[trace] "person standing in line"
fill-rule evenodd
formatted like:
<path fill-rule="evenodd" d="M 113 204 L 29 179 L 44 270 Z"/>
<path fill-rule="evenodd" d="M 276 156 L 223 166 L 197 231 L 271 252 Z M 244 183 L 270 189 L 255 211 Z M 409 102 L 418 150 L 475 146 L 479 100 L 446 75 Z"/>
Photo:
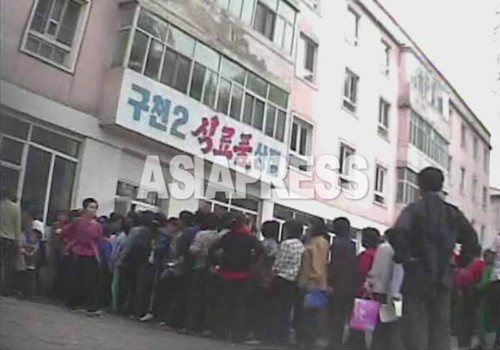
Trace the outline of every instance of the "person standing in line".
<path fill-rule="evenodd" d="M 0 273 L 5 272 L 0 278 L 0 293 L 5 296 L 13 294 L 14 289 L 16 269 L 16 264 L 18 260 L 22 235 L 21 211 L 19 206 L 16 204 L 17 198 L 14 190 L 2 188 L 0 196 Z"/>
<path fill-rule="evenodd" d="M 495 343 L 496 333 L 500 332 L 500 324 L 495 318 L 495 311 L 498 312 L 498 304 L 500 304 L 500 290 L 494 285 L 494 274 L 496 255 L 494 251 L 489 249 L 484 252 L 484 259 L 486 266 L 479 288 L 480 300 L 480 314 L 480 345 L 477 349 L 489 350 L 493 350 Z"/>
<path fill-rule="evenodd" d="M 187 303 L 186 327 L 188 331 L 197 333 L 210 329 L 213 322 L 211 322 L 215 316 L 215 311 L 211 307 L 211 297 L 214 293 L 213 288 L 212 274 L 209 271 L 208 251 L 211 246 L 221 238 L 217 230 L 218 226 L 219 218 L 216 214 L 208 212 L 198 212 L 200 226 L 200 230 L 195 237 L 189 251 L 195 258 Z"/>
<path fill-rule="evenodd" d="M 82 216 L 66 227 L 64 234 L 68 240 L 64 253 L 70 255 L 69 288 L 69 294 L 68 305 L 70 309 L 74 310 L 78 307 L 85 306 L 90 317 L 100 315 L 98 311 L 98 275 L 99 253 L 99 244 L 103 237 L 103 228 L 95 219 L 98 208 L 98 204 L 96 200 L 92 198 L 86 198 L 83 202 L 83 212 Z"/>
<path fill-rule="evenodd" d="M 404 265 L 405 274 L 402 289 L 404 303 L 402 320 L 404 345 L 411 350 L 449 350 L 451 345 L 450 323 L 451 291 L 453 284 L 453 255 L 456 244 L 461 244 L 461 253 L 464 259 L 470 259 L 471 253 L 478 244 L 477 233 L 459 209 L 443 200 L 440 194 L 443 188 L 444 176 L 442 171 L 433 167 L 429 167 L 422 170 L 417 176 L 421 198 L 404 209 L 396 221 L 395 228 L 401 228 L 407 231 L 407 245 L 409 249 L 409 259 Z"/>
<path fill-rule="evenodd" d="M 212 246 L 209 251 L 210 258 L 214 259 L 217 253 L 221 252 L 221 258 L 220 273 L 222 280 L 219 308 L 220 308 L 220 316 L 219 329 L 216 334 L 222 338 L 226 339 L 229 335 L 233 341 L 240 342 L 245 341 L 248 334 L 247 315 L 248 310 L 247 308 L 249 283 L 252 276 L 252 268 L 255 261 L 258 260 L 263 252 L 263 248 L 251 229 L 251 224 L 248 218 L 244 214 L 235 213 L 230 224 L 231 228 L 231 232 L 225 235 Z"/>
<path fill-rule="evenodd" d="M 272 310 L 272 336 L 277 343 L 281 344 L 288 344 L 290 340 L 290 324 L 292 309 L 298 294 L 298 285 L 297 281 L 305 247 L 300 239 L 303 234 L 303 224 L 297 220 L 289 220 L 285 222 L 283 229 L 285 239 L 280 245 L 272 271 L 274 275 L 271 285 L 271 303 L 268 309 Z"/>
<path fill-rule="evenodd" d="M 301 301 L 297 304 L 300 308 L 298 309 L 297 338 L 299 345 L 304 348 L 311 349 L 315 348 L 317 344 L 317 338 L 319 334 L 320 324 L 320 309 L 303 309 L 305 296 L 309 292 L 318 291 L 322 291 L 326 293 L 328 286 L 327 282 L 328 278 L 327 268 L 329 248 L 329 242 L 326 237 L 328 233 L 328 229 L 324 221 L 318 218 L 314 218 L 310 221 L 307 235 L 310 237 L 304 251 L 300 270 L 298 280 Z"/>
<path fill-rule="evenodd" d="M 400 290 L 403 280 L 404 272 L 402 263 L 404 260 L 404 256 L 396 256 L 394 247 L 404 244 L 405 231 L 394 229 L 388 229 L 385 233 L 386 240 L 377 248 L 372 267 L 366 279 L 365 287 L 366 291 L 372 295 L 375 300 L 379 301 L 383 304 L 391 304 L 395 301 L 401 299 Z M 373 335 L 372 349 L 377 350 L 400 350 L 402 346 L 399 335 L 400 331 L 398 321 L 390 323 L 380 323 L 376 328 Z M 399 248 L 399 252 L 403 251 L 403 248 Z"/>
<path fill-rule="evenodd" d="M 350 236 L 351 227 L 348 218 L 341 217 L 333 221 L 333 230 L 336 236 L 331 251 L 331 259 L 329 267 L 329 285 L 331 293 L 329 308 L 330 331 L 329 344 L 330 349 L 338 350 L 343 348 L 343 336 L 345 325 L 351 313 L 355 296 L 359 290 L 358 266 L 356 260 L 356 246 Z"/>
<path fill-rule="evenodd" d="M 249 311 L 249 320 L 254 339 L 252 339 L 246 344 L 258 344 L 262 341 L 269 340 L 270 319 L 268 314 L 271 307 L 271 297 L 270 292 L 272 276 L 272 270 L 279 247 L 278 240 L 280 226 L 277 221 L 271 220 L 263 223 L 261 227 L 261 232 L 264 239 L 261 243 L 263 247 L 264 252 L 254 266 L 251 287 L 250 303 L 253 307 Z"/>
<path fill-rule="evenodd" d="M 61 253 L 63 249 L 62 234 L 64 228 L 69 222 L 69 213 L 64 210 L 58 210 L 55 216 L 55 220 L 48 235 L 48 265 L 50 266 L 52 277 L 52 287 L 51 287 L 53 295 L 59 297 L 64 297 L 64 269 L 61 257 Z"/>

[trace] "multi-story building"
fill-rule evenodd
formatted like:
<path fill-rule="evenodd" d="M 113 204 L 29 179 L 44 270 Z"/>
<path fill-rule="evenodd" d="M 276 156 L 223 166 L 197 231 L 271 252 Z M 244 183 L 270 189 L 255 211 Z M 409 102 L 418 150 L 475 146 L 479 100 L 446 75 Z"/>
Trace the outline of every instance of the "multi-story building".
<path fill-rule="evenodd" d="M 340 1 L 299 0 L 207 0 L 173 1 L 18 0 L 2 2 L 1 103 L 1 182 L 16 188 L 24 206 L 37 208 L 49 222 L 56 210 L 78 206 L 82 199 L 91 195 L 99 200 L 101 213 L 147 208 L 176 215 L 182 210 L 242 211 L 258 222 L 267 219 L 348 217 L 356 230 L 370 225 L 383 230 L 391 225 L 403 204 L 416 198 L 415 173 L 428 164 L 438 165 L 449 174 L 448 195 L 467 211 L 475 209 L 471 196 L 454 197 L 458 175 L 451 167 L 472 166 L 473 160 L 451 159 L 458 120 L 462 120 L 478 140 L 478 146 L 488 150 L 489 135 L 446 80 L 376 0 Z M 197 188 L 213 190 L 198 196 L 183 197 L 150 191 L 145 199 L 138 195 L 144 169 L 148 155 L 158 155 L 160 172 L 152 171 L 156 181 L 182 185 L 182 178 L 194 174 Z M 339 161 L 332 184 L 341 194 L 335 198 L 325 198 L 310 189 L 325 181 L 312 165 L 323 155 L 335 155 Z M 352 155 L 361 155 L 366 162 L 360 169 L 369 185 L 364 196 L 356 196 L 357 180 L 350 160 Z M 285 168 L 285 185 L 293 189 L 292 198 L 282 198 L 271 191 L 275 174 Z M 179 155 L 203 157 L 204 171 L 178 171 Z M 250 183 L 244 198 L 229 189 L 239 173 Z M 478 189 L 487 184 L 488 170 L 478 172 Z M 485 224 L 480 210 L 475 214 L 478 225 Z M 229 177 L 214 177 L 222 169 L 229 170 Z M 281 156 L 287 159 L 286 165 L 267 156 Z M 257 156 L 249 164 L 246 155 Z"/>

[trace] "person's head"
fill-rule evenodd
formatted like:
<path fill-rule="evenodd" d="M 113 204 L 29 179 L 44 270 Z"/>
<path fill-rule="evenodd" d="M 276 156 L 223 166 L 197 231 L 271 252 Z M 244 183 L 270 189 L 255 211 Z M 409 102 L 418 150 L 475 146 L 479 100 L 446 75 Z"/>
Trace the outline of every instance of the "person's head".
<path fill-rule="evenodd" d="M 112 233 L 116 233 L 124 229 L 125 224 L 125 220 L 123 216 L 119 213 L 114 212 L 110 214 L 109 218 L 108 227 L 110 232 Z"/>
<path fill-rule="evenodd" d="M 264 238 L 269 239 L 275 240 L 277 241 L 279 236 L 279 232 L 280 226 L 278 222 L 274 220 L 270 220 L 264 222 L 261 227 L 261 231 Z"/>
<path fill-rule="evenodd" d="M 443 186 L 444 178 L 443 172 L 439 169 L 434 167 L 428 167 L 419 172 L 417 178 L 418 184 L 421 194 L 432 193 L 438 193 L 442 190 Z"/>
<path fill-rule="evenodd" d="M 347 218 L 343 217 L 341 217 L 334 220 L 333 219 L 332 227 L 333 231 L 338 237 L 342 237 L 346 238 L 350 236 L 350 231 L 351 225 L 350 227 L 350 222 Z"/>
<path fill-rule="evenodd" d="M 236 232 L 244 230 L 248 230 L 248 232 L 251 228 L 251 224 L 250 221 L 247 216 L 241 213 L 234 213 L 230 221 L 230 227 L 232 231 L 232 232 Z"/>
<path fill-rule="evenodd" d="M 89 218 L 93 218 L 97 215 L 98 205 L 98 201 L 93 198 L 87 198 L 83 200 L 82 206 L 84 213 L 82 214 Z"/>
<path fill-rule="evenodd" d="M 40 241 L 42 239 L 44 232 L 45 229 L 43 223 L 39 220 L 34 220 L 32 224 L 31 230 L 31 234 L 30 239 L 36 239 L 36 241 Z"/>
<path fill-rule="evenodd" d="M 154 226 L 154 220 L 155 214 L 154 212 L 149 210 L 146 210 L 141 212 L 141 218 L 142 226 L 145 226 L 151 228 Z"/>
<path fill-rule="evenodd" d="M 231 221 L 234 215 L 234 213 L 230 212 L 225 212 L 220 215 L 219 228 L 219 230 L 230 230 L 231 228 Z"/>
<path fill-rule="evenodd" d="M 127 231 L 128 230 L 131 228 L 139 226 L 143 225 L 142 224 L 142 216 L 140 213 L 133 211 L 129 211 L 126 217 L 125 223 Z"/>
<path fill-rule="evenodd" d="M 406 229 L 400 228 L 391 228 L 386 230 L 384 235 L 389 243 L 391 245 L 395 252 L 393 259 L 396 263 L 403 263 L 407 261 L 409 257 L 408 232 Z"/>
<path fill-rule="evenodd" d="M 70 219 L 69 213 L 67 211 L 63 210 L 58 210 L 56 213 L 54 218 L 56 222 L 60 224 L 61 225 L 65 225 L 63 224 L 69 223 Z"/>
<path fill-rule="evenodd" d="M 180 226 L 180 221 L 178 218 L 172 217 L 166 221 L 166 223 L 165 227 L 167 232 L 172 235 L 176 235 L 180 232 L 181 224 Z"/>
<path fill-rule="evenodd" d="M 159 212 L 153 214 L 152 224 L 152 228 L 157 229 L 165 226 L 166 222 L 166 217 L 163 213 Z"/>
<path fill-rule="evenodd" d="M 206 212 L 200 211 L 196 213 L 197 219 L 197 225 L 199 225 L 200 229 L 203 230 L 215 230 L 218 228 L 219 222 L 219 216 L 214 213 L 210 212 Z"/>
<path fill-rule="evenodd" d="M 10 187 L 3 187 L 0 192 L 0 200 L 7 199 L 13 202 L 17 202 L 17 194 L 15 189 Z"/>
<path fill-rule="evenodd" d="M 72 209 L 69 213 L 69 218 L 70 222 L 72 222 L 81 217 L 83 212 L 83 210 L 77 209 Z"/>
<path fill-rule="evenodd" d="M 375 228 L 371 227 L 367 227 L 362 230 L 362 246 L 367 249 L 376 249 L 380 242 L 380 232 Z"/>
<path fill-rule="evenodd" d="M 102 225 L 107 225 L 109 223 L 109 219 L 106 215 L 102 215 L 97 218 L 97 222 L 98 222 Z"/>
<path fill-rule="evenodd" d="M 484 252 L 483 258 L 486 264 L 490 266 L 494 264 L 495 262 L 496 257 L 496 253 L 493 251 L 489 249 Z"/>
<path fill-rule="evenodd" d="M 324 220 L 319 218 L 314 217 L 309 220 L 308 234 L 312 237 L 325 236 L 328 232 L 328 228 Z"/>
<path fill-rule="evenodd" d="M 182 230 L 184 230 L 188 228 L 188 227 L 192 227 L 194 224 L 194 215 L 192 212 L 188 211 L 181 211 L 179 215 L 180 223 L 181 221 Z"/>
<path fill-rule="evenodd" d="M 302 222 L 298 220 L 292 219 L 286 221 L 283 228 L 284 232 L 284 239 L 300 239 L 302 236 L 304 227 Z"/>

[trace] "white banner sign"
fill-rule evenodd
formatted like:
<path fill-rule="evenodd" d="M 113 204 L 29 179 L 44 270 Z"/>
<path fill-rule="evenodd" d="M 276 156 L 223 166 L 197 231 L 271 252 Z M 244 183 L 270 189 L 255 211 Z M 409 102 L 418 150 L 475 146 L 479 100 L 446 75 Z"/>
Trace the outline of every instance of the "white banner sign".
<path fill-rule="evenodd" d="M 131 70 L 125 68 L 116 119 L 116 124 L 195 156 L 199 156 L 214 163 L 257 176 L 263 180 L 268 181 L 282 172 L 286 170 L 286 163 L 287 149 L 286 144 L 270 137 L 252 127 L 234 120 L 222 114 L 216 112 L 199 102 L 180 92 Z"/>

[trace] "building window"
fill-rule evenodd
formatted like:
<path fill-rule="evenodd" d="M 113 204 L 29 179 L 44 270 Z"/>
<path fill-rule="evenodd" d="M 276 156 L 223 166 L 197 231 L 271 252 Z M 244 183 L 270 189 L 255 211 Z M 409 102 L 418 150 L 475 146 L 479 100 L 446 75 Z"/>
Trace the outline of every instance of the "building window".
<path fill-rule="evenodd" d="M 357 93 L 359 80 L 358 76 L 348 69 L 346 69 L 345 76 L 344 84 L 343 99 L 343 106 L 351 112 L 355 113 L 356 109 L 357 99 Z"/>
<path fill-rule="evenodd" d="M 488 201 L 488 191 L 487 187 L 484 186 L 483 188 L 482 199 L 482 206 L 483 210 L 486 210 Z"/>
<path fill-rule="evenodd" d="M 485 172 L 488 172 L 489 164 L 489 153 L 488 146 L 485 146 L 483 152 L 483 168 Z"/>
<path fill-rule="evenodd" d="M 34 5 L 22 46 L 24 51 L 29 53 L 43 60 L 69 71 L 73 71 L 78 53 L 89 8 L 89 0 L 39 0 L 34 2 Z"/>
<path fill-rule="evenodd" d="M 466 173 L 466 169 L 463 167 L 461 167 L 460 185 L 460 191 L 463 195 L 465 193 L 465 189 Z"/>
<path fill-rule="evenodd" d="M 348 8 L 347 17 L 346 31 L 345 35 L 346 41 L 353 45 L 358 45 L 359 35 L 359 25 L 360 17 L 352 8 Z"/>
<path fill-rule="evenodd" d="M 472 187 L 471 192 L 472 190 L 472 199 L 473 203 L 476 203 L 476 198 L 477 198 L 476 194 L 477 190 L 477 186 L 478 180 L 477 182 L 477 178 L 474 174 L 472 182 Z"/>
<path fill-rule="evenodd" d="M 397 169 L 398 177 L 398 181 L 397 202 L 406 204 L 411 203 L 417 200 L 419 195 L 419 191 L 417 179 L 417 174 L 413 171 L 407 168 L 402 167 Z"/>
<path fill-rule="evenodd" d="M 381 204 L 385 204 L 386 200 L 385 195 L 386 197 L 385 191 L 386 187 L 387 169 L 377 164 L 376 167 L 375 177 L 374 200 L 377 203 Z"/>
<path fill-rule="evenodd" d="M 124 33 L 117 45 L 117 52 L 123 52 L 125 59 L 115 59 L 122 65 L 171 87 L 206 105 L 212 109 L 251 126 L 284 143 L 287 118 L 288 93 L 251 72 L 172 25 L 146 11 L 141 10 L 136 24 L 125 24 L 119 33 Z M 128 47 L 127 41 L 131 41 L 128 56 L 122 47 Z M 125 45 L 120 41 L 125 38 Z"/>
<path fill-rule="evenodd" d="M 227 190 L 210 185 L 205 182 L 204 193 L 211 196 L 211 198 L 200 199 L 199 204 L 199 210 L 213 212 L 217 214 L 222 214 L 228 212 L 235 212 L 244 214 L 249 218 L 254 228 L 256 228 L 258 223 L 259 209 L 259 200 L 251 196 L 239 196 Z"/>
<path fill-rule="evenodd" d="M 316 80 L 316 65 L 318 45 L 302 33 L 301 33 L 299 41 L 298 51 L 297 56 L 297 75 L 302 78 L 314 84 Z"/>
<path fill-rule="evenodd" d="M 279 241 L 283 240 L 283 227 L 284 223 L 288 220 L 293 220 L 291 219 L 297 220 L 303 224 L 304 226 L 303 230 L 303 234 L 306 234 L 306 229 L 309 224 L 313 219 L 318 220 L 318 219 L 323 220 L 323 218 L 309 214 L 305 212 L 297 210 L 292 209 L 278 204 L 274 204 L 273 214 L 273 218 L 280 223 L 280 232 Z"/>
<path fill-rule="evenodd" d="M 16 190 L 22 206 L 24 210 L 30 208 L 41 213 L 43 222 L 50 224 L 54 221 L 56 212 L 62 209 L 66 210 L 72 206 L 73 189 L 75 180 L 80 150 L 80 141 L 52 130 L 46 129 L 6 115 L 0 115 L 0 177 L 2 186 Z"/>
<path fill-rule="evenodd" d="M 485 231 L 485 225 L 481 225 L 480 234 L 480 238 L 479 243 L 482 244 L 484 239 Z"/>
<path fill-rule="evenodd" d="M 381 98 L 379 101 L 379 107 L 378 128 L 378 134 L 384 138 L 388 138 L 389 126 L 389 119 L 390 105 L 388 102 Z"/>
<path fill-rule="evenodd" d="M 351 161 L 352 161 L 350 157 L 355 154 L 355 149 L 342 143 L 340 145 L 340 154 L 339 161 L 340 165 L 339 174 L 340 174 L 339 178 L 339 182 L 342 187 L 346 189 L 350 189 L 352 180 L 351 177 L 351 167 L 352 169 Z"/>
<path fill-rule="evenodd" d="M 461 127 L 461 148 L 465 150 L 467 149 L 467 141 L 466 136 L 467 138 L 466 132 L 466 128 L 465 124 L 462 124 Z"/>
<path fill-rule="evenodd" d="M 479 154 L 479 147 L 478 140 L 477 136 L 474 136 L 473 141 L 473 158 L 476 162 L 478 160 Z"/>
<path fill-rule="evenodd" d="M 410 122 L 410 143 L 416 147 L 425 154 L 444 168 L 448 168 L 448 143 L 427 121 L 412 111 Z"/>
<path fill-rule="evenodd" d="M 132 207 L 133 207 L 140 203 L 141 205 L 144 204 L 148 205 L 152 207 L 159 207 L 160 201 L 158 193 L 152 191 L 148 192 L 146 198 L 140 198 L 139 187 L 138 185 L 134 185 L 124 181 L 118 181 L 117 184 L 116 195 L 120 198 L 126 199 L 131 201 Z"/>
<path fill-rule="evenodd" d="M 386 41 L 382 40 L 381 43 L 381 70 L 383 74 L 388 75 L 390 71 L 390 63 L 391 47 Z"/>
<path fill-rule="evenodd" d="M 293 121 L 292 126 L 290 141 L 290 166 L 297 168 L 303 171 L 309 171 L 307 156 L 311 155 L 312 141 L 313 129 L 312 125 L 299 118 L 295 116 Z"/>
<path fill-rule="evenodd" d="M 293 46 L 294 30 L 297 10 L 284 0 L 258 0 L 256 6 L 253 24 L 253 28 L 267 38 L 275 43 L 287 53 L 291 54 Z"/>
<path fill-rule="evenodd" d="M 219 6 L 229 11 L 230 14 L 236 18 L 240 19 L 248 25 L 251 25 L 256 0 L 216 0 Z"/>

